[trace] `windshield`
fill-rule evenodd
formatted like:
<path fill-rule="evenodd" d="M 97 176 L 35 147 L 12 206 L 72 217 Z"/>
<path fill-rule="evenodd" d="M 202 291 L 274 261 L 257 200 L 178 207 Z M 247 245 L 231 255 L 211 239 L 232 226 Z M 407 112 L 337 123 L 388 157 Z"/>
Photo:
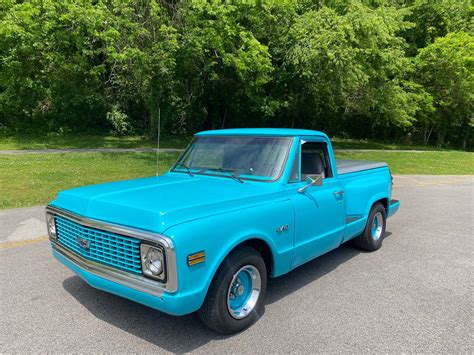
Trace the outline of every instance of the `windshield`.
<path fill-rule="evenodd" d="M 272 181 L 278 179 L 283 169 L 292 138 L 258 137 L 227 137 L 205 136 L 196 138 L 181 157 L 173 166 L 170 171 L 186 173 L 191 175 L 196 174 L 201 174 L 227 177 L 242 180 L 253 180 Z"/>

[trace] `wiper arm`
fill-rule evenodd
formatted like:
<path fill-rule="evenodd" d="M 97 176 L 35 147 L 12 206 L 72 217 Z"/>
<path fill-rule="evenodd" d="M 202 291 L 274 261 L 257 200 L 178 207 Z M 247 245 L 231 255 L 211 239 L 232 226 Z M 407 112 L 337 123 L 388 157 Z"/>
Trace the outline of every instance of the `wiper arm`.
<path fill-rule="evenodd" d="M 215 168 L 205 168 L 207 169 L 203 169 L 202 172 L 207 171 L 213 171 L 227 173 L 235 180 L 241 183 L 245 183 L 244 182 L 241 178 L 234 174 L 234 169 Z"/>
<path fill-rule="evenodd" d="M 179 166 L 185 169 L 187 173 L 191 176 L 195 176 L 194 175 L 191 171 L 191 170 L 185 163 L 181 162 L 176 162 L 174 166 L 175 169 L 178 165 Z"/>

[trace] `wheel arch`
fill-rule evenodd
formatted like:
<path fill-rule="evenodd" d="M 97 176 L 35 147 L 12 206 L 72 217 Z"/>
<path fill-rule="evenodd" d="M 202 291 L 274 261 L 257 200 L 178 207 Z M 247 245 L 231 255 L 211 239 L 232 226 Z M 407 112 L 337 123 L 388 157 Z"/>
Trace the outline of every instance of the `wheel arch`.
<path fill-rule="evenodd" d="M 261 254 L 267 268 L 267 274 L 270 276 L 275 266 L 275 257 L 273 248 L 270 242 L 266 240 L 264 236 L 260 235 L 250 235 L 241 239 L 240 239 L 231 245 L 226 248 L 221 254 L 218 261 L 215 265 L 212 271 L 211 276 L 208 287 L 212 281 L 216 276 L 220 268 L 230 254 L 241 248 L 246 247 L 250 247 L 254 249 Z"/>
<path fill-rule="evenodd" d="M 267 276 L 270 277 L 274 268 L 276 256 L 270 242 L 264 239 L 264 236 L 256 235 L 251 235 L 247 237 L 239 240 L 226 249 L 221 255 L 210 272 L 209 276 L 202 291 L 203 298 L 202 301 L 203 302 L 208 293 L 212 283 L 216 278 L 221 267 L 230 254 L 241 248 L 248 246 L 253 248 L 261 254 L 267 268 Z"/>
<path fill-rule="evenodd" d="M 267 274 L 271 276 L 274 266 L 274 257 L 273 252 L 269 244 L 265 240 L 256 237 L 252 237 L 244 241 L 243 241 L 236 245 L 229 251 L 221 262 L 221 263 L 233 252 L 243 247 L 247 246 L 252 248 L 259 252 L 263 259 L 267 268 Z"/>
<path fill-rule="evenodd" d="M 388 213 L 389 202 L 389 198 L 386 197 L 379 199 L 373 202 L 371 206 L 370 207 L 371 210 L 372 208 L 375 204 L 380 203 L 384 206 L 386 213 Z"/>
<path fill-rule="evenodd" d="M 380 203 L 384 206 L 386 214 L 387 213 L 388 213 L 389 202 L 389 198 L 385 195 L 379 194 L 375 196 L 368 202 L 366 213 L 367 218 L 371 210 L 375 204 Z"/>

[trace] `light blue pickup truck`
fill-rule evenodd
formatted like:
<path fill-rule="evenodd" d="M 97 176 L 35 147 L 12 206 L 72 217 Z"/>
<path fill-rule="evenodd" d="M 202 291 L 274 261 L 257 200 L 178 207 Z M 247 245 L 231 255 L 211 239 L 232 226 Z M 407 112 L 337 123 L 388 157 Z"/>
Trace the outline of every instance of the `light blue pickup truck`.
<path fill-rule="evenodd" d="M 121 296 L 173 315 L 182 315 L 197 311 L 205 324 L 216 331 L 229 334 L 243 330 L 256 321 L 263 306 L 268 277 L 278 277 L 352 239 L 361 248 L 372 251 L 381 248 L 387 219 L 398 211 L 399 202 L 392 199 L 392 178 L 386 163 L 354 161 L 336 161 L 329 138 L 319 131 L 291 129 L 231 129 L 199 132 L 179 159 L 165 175 L 83 187 L 60 192 L 46 209 L 47 227 L 54 256 L 93 287 Z"/>

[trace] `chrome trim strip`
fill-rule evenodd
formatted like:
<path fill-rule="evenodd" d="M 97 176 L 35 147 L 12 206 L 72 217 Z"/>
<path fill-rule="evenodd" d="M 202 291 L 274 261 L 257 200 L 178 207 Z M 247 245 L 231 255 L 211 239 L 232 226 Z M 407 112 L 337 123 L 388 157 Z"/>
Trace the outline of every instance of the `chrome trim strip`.
<path fill-rule="evenodd" d="M 52 241 L 52 249 L 72 263 L 83 270 L 94 275 L 136 290 L 156 296 L 161 298 L 165 290 L 163 284 L 160 284 L 153 280 L 111 267 L 86 259 L 64 247 L 58 243 Z"/>
<path fill-rule="evenodd" d="M 46 208 L 46 212 L 52 213 L 74 221 L 75 222 L 84 226 L 106 231 L 151 242 L 160 244 L 165 249 L 166 257 L 167 282 L 165 286 L 167 292 L 173 293 L 177 291 L 178 287 L 176 255 L 174 245 L 171 239 L 159 233 L 153 233 L 137 229 L 126 227 L 111 223 L 106 223 L 101 221 L 83 217 L 53 206 L 49 205 Z M 157 281 L 149 280 L 152 282 L 157 283 Z M 160 287 L 164 288 L 162 283 Z M 49 239 L 53 242 L 57 241 Z"/>
<path fill-rule="evenodd" d="M 345 219 L 345 223 L 347 224 L 352 223 L 365 217 L 362 215 L 354 215 L 352 216 L 347 216 Z"/>

